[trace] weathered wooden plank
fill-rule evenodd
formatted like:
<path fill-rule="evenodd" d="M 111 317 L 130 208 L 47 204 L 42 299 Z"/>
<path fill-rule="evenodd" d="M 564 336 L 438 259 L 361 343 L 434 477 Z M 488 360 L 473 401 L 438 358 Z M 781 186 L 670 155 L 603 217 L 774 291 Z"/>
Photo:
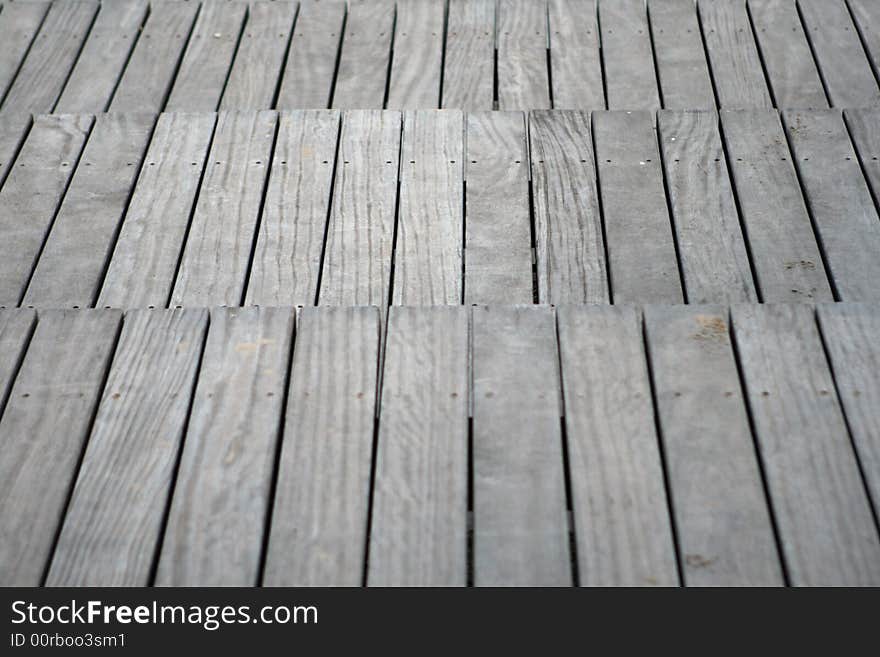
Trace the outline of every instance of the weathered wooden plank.
<path fill-rule="evenodd" d="M 779 107 L 818 108 L 828 108 L 828 102 L 797 8 L 796 0 L 748 0 L 748 8 L 775 105 Z"/>
<path fill-rule="evenodd" d="M 474 579 L 476 586 L 566 586 L 572 583 L 561 427 L 561 406 L 554 309 L 534 306 L 500 307 L 473 307 L 473 474 L 474 508 Z"/>
<path fill-rule="evenodd" d="M 872 0 L 847 0 L 847 4 L 855 25 L 867 54 L 875 76 L 880 72 L 880 6 Z"/>
<path fill-rule="evenodd" d="M 394 36 L 394 53 L 390 74 L 387 107 L 395 109 L 433 109 L 439 107 L 442 70 L 445 11 L 445 3 L 432 0 L 398 0 Z"/>
<path fill-rule="evenodd" d="M 464 198 L 463 182 L 464 158 L 464 117 L 459 110 L 406 111 L 403 122 L 399 204 L 392 303 L 400 305 L 453 305 L 461 303 L 463 278 Z"/>
<path fill-rule="evenodd" d="M 277 105 L 278 109 L 309 108 L 328 108 L 331 101 L 346 9 L 345 0 L 301 0 L 288 55 L 286 67 L 282 77 Z"/>
<path fill-rule="evenodd" d="M 56 103 L 87 36 L 99 6 L 98 0 L 69 0 L 65 2 L 55 2 L 49 8 L 38 34 L 31 44 L 27 55 L 5 97 L 1 108 L 7 111 L 51 112 Z"/>
<path fill-rule="evenodd" d="M 46 2 L 12 3 L 7 3 L 0 14 L 0 102 L 9 89 L 44 19 L 50 3 Z"/>
<path fill-rule="evenodd" d="M 400 112 L 376 110 L 347 111 L 343 117 L 332 202 L 327 231 L 325 255 L 319 301 L 325 305 L 368 305 L 385 306 L 389 300 L 392 255 L 402 118 Z"/>
<path fill-rule="evenodd" d="M 822 258 L 803 198 L 795 169 L 777 112 L 771 109 L 721 111 L 725 142 L 730 157 L 731 173 L 738 198 L 744 227 L 750 243 L 750 254 L 762 300 L 766 302 L 809 302 L 833 299 Z"/>
<path fill-rule="evenodd" d="M 657 144 L 653 113 L 642 111 L 593 112 L 593 130 L 607 246 L 608 263 L 614 303 L 682 303 L 683 296 L 673 234 L 664 187 L 662 166 Z"/>
<path fill-rule="evenodd" d="M 250 274 L 246 303 L 261 305 L 311 305 L 316 303 L 326 227 L 327 223 L 339 132 L 340 112 L 333 110 L 298 110 L 280 113 L 277 140 Z"/>
<path fill-rule="evenodd" d="M 13 382 L 25 353 L 36 322 L 36 313 L 29 309 L 10 309 L 0 308 L 0 414 L 5 407 Z"/>
<path fill-rule="evenodd" d="M 649 26 L 644 0 L 617 0 L 613 2 L 599 2 L 599 26 L 601 30 L 602 54 L 604 66 L 608 109 L 657 109 L 661 107 L 655 71 Z"/>
<path fill-rule="evenodd" d="M 790 581 L 796 585 L 877 585 L 880 580 L 880 540 L 832 378 L 811 307 L 795 305 L 741 305 L 733 307 L 733 324 L 738 353 Z"/>
<path fill-rule="evenodd" d="M 92 124 L 92 117 L 80 115 L 42 115 L 36 117 L 32 128 L 0 193 L 0 258 L 0 305 L 15 306 L 19 304 L 39 255 Z"/>
<path fill-rule="evenodd" d="M 367 535 L 379 349 L 379 314 L 376 308 L 304 308 L 298 321 L 291 380 L 263 584 L 269 586 L 360 586 L 363 582 Z"/>
<path fill-rule="evenodd" d="M 111 102 L 109 110 L 121 112 L 158 112 L 163 109 L 199 9 L 199 4 L 192 2 L 152 2 L 150 12 Z"/>
<path fill-rule="evenodd" d="M 168 99 L 166 111 L 215 111 L 218 107 L 239 43 L 247 12 L 247 4 L 242 2 L 224 2 L 220 0 L 215 0 L 208 2 L 204 1 Z"/>
<path fill-rule="evenodd" d="M 238 110 L 258 110 L 273 107 L 297 10 L 297 2 L 258 1 L 251 4 L 235 59 L 220 105 L 221 109 Z"/>
<path fill-rule="evenodd" d="M 785 583 L 775 537 L 729 331 L 727 309 L 715 306 L 646 306 L 644 320 L 659 422 L 685 585 L 694 586 L 771 586 Z"/>
<path fill-rule="evenodd" d="M 160 116 L 111 259 L 98 301 L 99 306 L 119 307 L 124 309 L 150 306 L 163 307 L 168 303 L 212 135 L 216 118 L 214 113 L 168 113 Z"/>
<path fill-rule="evenodd" d="M 68 113 L 103 113 L 108 106 L 136 41 L 138 33 L 146 18 L 148 5 L 147 0 L 128 0 L 121 2 L 103 2 L 87 39 L 54 111 Z"/>
<path fill-rule="evenodd" d="M 669 195 L 677 238 L 681 268 L 687 300 L 691 303 L 715 303 L 757 300 L 749 262 L 719 134 L 717 114 L 713 111 L 661 111 L 658 115 L 659 134 Z"/>
<path fill-rule="evenodd" d="M 698 9 L 719 107 L 734 108 L 773 107 L 764 74 L 759 53 L 755 42 L 746 8 L 745 0 L 698 0 Z"/>
<path fill-rule="evenodd" d="M 648 0 L 648 11 L 654 48 L 657 72 L 663 107 L 667 109 L 709 109 L 715 107 L 715 98 L 695 6 L 694 0 Z"/>
<path fill-rule="evenodd" d="M 394 0 L 350 0 L 343 42 L 341 48 L 334 92 L 331 107 L 338 108 L 380 108 L 384 106 L 386 86 L 391 55 L 395 13 Z"/>
<path fill-rule="evenodd" d="M 549 0 L 548 11 L 550 65 L 553 107 L 563 109 L 605 109 L 605 102 L 599 41 L 596 0 Z"/>
<path fill-rule="evenodd" d="M 468 111 L 493 109 L 494 98 L 495 26 L 495 0 L 449 0 L 447 24 L 446 46 L 443 77 L 442 107 L 462 109 Z"/>
<path fill-rule="evenodd" d="M 528 188 L 529 167 L 524 118 L 521 112 L 470 112 L 466 118 L 466 169 L 465 300 L 467 304 L 528 303 L 533 302 L 532 257 Z"/>
<path fill-rule="evenodd" d="M 51 586 L 147 586 L 161 534 L 200 359 L 207 323 L 207 311 L 199 309 L 137 310 L 126 314 L 116 351 L 45 584 Z"/>
<path fill-rule="evenodd" d="M 627 306 L 568 306 L 558 309 L 559 345 L 564 397 L 569 469 L 580 584 L 590 586 L 672 586 L 679 585 L 674 543 L 643 342 L 640 312 Z"/>
<path fill-rule="evenodd" d="M 547 3 L 530 0 L 499 0 L 497 11 L 496 43 L 497 55 L 497 83 L 498 109 L 507 110 L 551 108 L 547 60 L 548 39 L 547 32 Z"/>
<path fill-rule="evenodd" d="M 290 308 L 251 308 L 218 308 L 211 311 L 210 324 L 160 556 L 156 579 L 157 585 L 184 586 L 252 586 L 257 583 L 278 440 L 296 311 Z"/>
<path fill-rule="evenodd" d="M 847 109 L 843 111 L 844 117 L 847 127 L 860 161 L 863 173 L 872 193 L 876 204 L 880 197 L 880 109 L 864 108 L 862 109 Z"/>
<path fill-rule="evenodd" d="M 880 221 L 839 109 L 808 111 L 785 110 L 783 120 L 797 164 L 800 177 L 832 285 L 838 300 L 851 301 L 880 300 L 880 258 Z"/>
<path fill-rule="evenodd" d="M 190 306 L 239 305 L 242 301 L 247 274 L 275 137 L 277 115 L 274 111 L 246 112 L 220 111 L 216 129 L 194 213 L 171 298 L 171 305 Z"/>
<path fill-rule="evenodd" d="M 880 90 L 847 6 L 843 0 L 799 0 L 798 4 L 803 22 L 808 34 L 832 107 L 865 107 L 880 105 Z"/>
<path fill-rule="evenodd" d="M 5 586 L 40 586 L 77 472 L 77 466 L 87 439 L 108 366 L 112 356 L 121 319 L 119 311 L 49 311 L 42 313 L 13 388 L 0 427 L 0 440 L 4 447 L 0 468 L 0 516 L 5 538 L 0 544 L 0 581 Z"/>
<path fill-rule="evenodd" d="M 391 308 L 389 315 L 385 355 L 369 553 L 368 584 L 382 586 L 465 586 L 467 577 L 468 423 L 469 343 L 469 310 L 463 306 L 436 308 Z"/>
<path fill-rule="evenodd" d="M 540 303 L 549 304 L 578 303 L 609 303 L 610 297 L 606 266 L 589 112 L 575 110 L 533 111 L 529 119 L 529 130 L 533 195 L 538 297 Z"/>
<path fill-rule="evenodd" d="M 32 117 L 30 113 L 24 112 L 0 112 L 0 188 L 1 190 L 8 174 L 12 169 L 17 154 L 31 127 Z"/>
<path fill-rule="evenodd" d="M 156 119 L 154 114 L 99 114 L 46 241 L 24 296 L 23 304 L 44 308 L 88 307 L 94 304 L 122 222 Z"/>

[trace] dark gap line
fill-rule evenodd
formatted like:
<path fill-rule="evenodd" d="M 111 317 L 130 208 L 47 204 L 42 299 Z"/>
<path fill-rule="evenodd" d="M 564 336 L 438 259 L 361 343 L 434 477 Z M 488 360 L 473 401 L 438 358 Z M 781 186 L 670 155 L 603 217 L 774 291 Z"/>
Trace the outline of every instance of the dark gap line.
<path fill-rule="evenodd" d="M 397 175 L 394 217 L 392 236 L 391 261 L 389 271 L 389 280 L 387 296 L 387 307 L 390 308 L 393 304 L 393 296 L 395 280 L 396 266 L 396 253 L 400 219 L 400 208 L 402 180 L 402 167 L 404 144 L 404 140 L 406 133 L 406 122 L 405 115 L 401 112 L 401 117 L 398 152 Z"/>
<path fill-rule="evenodd" d="M 747 2 L 744 3 L 746 18 L 750 28 L 764 79 L 766 88 L 770 97 L 772 107 L 777 107 L 777 103 L 771 78 L 768 71 L 763 53 L 750 9 Z"/>
<path fill-rule="evenodd" d="M 534 185 L 531 173 L 531 124 L 529 112 L 523 112 L 524 130 L 524 143 L 523 148 L 528 177 L 528 201 L 530 232 L 530 247 L 532 282 L 532 300 L 533 304 L 539 303 L 540 298 L 538 265 L 537 258 L 537 234 L 534 195 Z"/>
<path fill-rule="evenodd" d="M 441 58 L 439 87 L 438 108 L 443 108 L 443 94 L 445 73 L 446 55 L 448 29 L 449 15 L 449 0 L 445 0 L 444 5 L 444 11 L 442 35 L 441 54 Z"/>
<path fill-rule="evenodd" d="M 296 27 L 301 9 L 301 4 L 298 4 L 293 17 L 293 21 L 289 27 L 289 35 L 286 43 L 284 52 L 279 70 L 278 77 L 272 97 L 270 108 L 277 109 L 282 85 L 284 79 L 290 52 L 293 46 L 293 41 Z M 250 14 L 250 7 L 248 4 L 248 18 Z"/>
<path fill-rule="evenodd" d="M 594 168 L 596 179 L 596 194 L 599 213 L 599 221 L 603 245 L 603 252 L 605 263 L 606 282 L 608 291 L 608 304 L 614 304 L 614 294 L 613 273 L 609 253 L 610 253 L 607 235 L 605 213 L 601 183 L 601 177 L 599 159 L 596 144 L 594 128 L 591 111 L 590 116 L 590 141 L 592 148 L 592 153 Z"/>
<path fill-rule="evenodd" d="M 0 190 L 1 192 L 6 181 L 11 174 L 14 168 L 14 166 L 32 130 L 34 123 L 33 114 L 28 114 L 27 117 L 28 122 L 19 141 L 13 150 L 8 161 L 9 166 L 5 175 L 0 176 Z"/>
<path fill-rule="evenodd" d="M 827 82 L 811 36 L 810 31 L 804 19 L 803 14 L 798 2 L 794 2 L 794 6 L 800 22 L 801 28 L 806 39 L 818 75 L 829 107 L 833 107 L 833 104 Z"/>
<path fill-rule="evenodd" d="M 97 12 L 95 11 L 89 24 L 85 31 L 85 35 L 80 44 L 73 62 L 67 71 L 63 82 L 55 98 L 52 103 L 49 113 L 54 113 L 56 107 L 80 59 L 96 22 L 102 6 L 99 3 Z"/>
<path fill-rule="evenodd" d="M 707 67 L 712 88 L 716 108 L 721 110 L 721 104 L 715 79 L 715 73 L 711 55 L 707 46 L 699 2 L 695 5 L 697 17 L 697 22 L 704 53 L 706 55 Z"/>
<path fill-rule="evenodd" d="M 314 299 L 314 306 L 319 305 L 326 254 L 329 232 L 329 228 L 332 216 L 334 195 L 337 179 L 337 175 L 339 170 L 338 165 L 340 159 L 341 151 L 343 124 L 347 119 L 347 112 L 340 111 L 338 120 L 336 146 L 330 184 L 328 206 L 325 221 L 320 259 Z"/>
<path fill-rule="evenodd" d="M 656 150 L 661 162 L 661 179 L 663 186 L 668 218 L 670 223 L 672 237 L 683 303 L 689 304 L 687 285 L 684 269 L 684 265 L 677 226 L 668 179 L 668 159 L 662 146 L 662 132 L 658 118 L 653 129 Z"/>
<path fill-rule="evenodd" d="M 8 388 L 0 394 L 0 420 L 4 414 L 13 389 L 31 344 L 39 319 L 39 312 L 37 312 L 29 328 L 17 358 L 10 371 Z"/>
<path fill-rule="evenodd" d="M 395 50 L 395 44 L 397 24 L 397 19 L 398 9 L 395 2 L 391 31 L 389 50 L 389 55 L 386 70 L 386 76 L 382 104 L 382 109 L 387 109 L 389 100 Z"/>
<path fill-rule="evenodd" d="M 20 72 L 32 51 L 33 47 L 45 24 L 51 6 L 47 6 L 47 10 L 44 12 L 39 24 L 35 30 L 32 38 L 21 58 L 15 70 L 6 90 L 0 96 L 0 109 L 4 109 L 3 106 L 9 93 L 14 86 L 18 78 Z"/>
<path fill-rule="evenodd" d="M 550 26 L 549 3 L 545 2 L 544 10 L 545 28 L 546 37 L 545 42 L 546 67 L 547 71 L 549 106 L 551 110 L 555 108 L 552 68 L 551 28 Z"/>
<path fill-rule="evenodd" d="M 646 1 L 645 5 L 647 32 L 650 44 L 652 57 L 652 62 L 655 78 L 655 83 L 661 109 L 666 106 L 664 99 L 660 73 L 658 63 L 655 43 L 650 15 L 650 3 Z"/>
<path fill-rule="evenodd" d="M 849 16 L 861 46 L 866 59 L 871 69 L 875 79 L 875 84 L 880 85 L 880 73 L 877 69 L 861 27 L 852 10 L 849 0 L 844 0 L 843 4 Z"/>
<path fill-rule="evenodd" d="M 497 1 L 493 5 L 493 95 L 493 105 L 492 109 L 496 110 L 500 109 L 499 104 L 500 93 L 499 92 L 499 61 L 498 38 L 499 7 Z"/>
<path fill-rule="evenodd" d="M 862 149 L 859 143 L 856 139 L 851 121 L 848 117 L 850 110 L 844 109 L 841 113 L 844 122 L 844 126 L 856 156 L 856 160 L 859 165 L 861 173 L 873 201 L 876 210 L 880 215 L 880 200 L 873 187 L 870 183 L 870 178 L 867 170 L 866 163 L 872 156 L 868 153 L 863 154 Z"/>
<path fill-rule="evenodd" d="M 332 108 L 335 94 L 343 49 L 344 35 L 347 28 L 348 12 L 348 4 L 346 3 L 344 7 L 343 20 L 342 20 L 336 54 L 335 64 L 329 92 L 329 96 L 327 104 L 327 108 Z"/>
<path fill-rule="evenodd" d="M 602 81 L 603 97 L 604 105 L 603 109 L 609 109 L 607 81 L 606 66 L 605 58 L 606 56 L 605 48 L 602 43 L 602 37 L 601 14 L 599 10 L 599 2 L 595 2 L 595 13 L 597 37 L 599 49 L 599 56 L 600 72 Z"/>
<path fill-rule="evenodd" d="M 215 106 L 214 111 L 219 111 L 222 100 L 225 95 L 241 46 L 248 23 L 250 19 L 250 4 L 245 5 L 245 13 L 239 29 L 239 32 L 231 61 L 228 68 Z"/>
<path fill-rule="evenodd" d="M 112 101 L 115 96 L 132 58 L 147 21 L 152 13 L 152 7 L 150 3 L 147 3 L 146 9 L 144 16 L 133 37 L 128 53 L 126 54 L 124 63 L 109 95 L 103 107 L 102 112 L 108 112 Z"/>
<path fill-rule="evenodd" d="M 182 48 L 178 56 L 171 76 L 168 84 L 164 92 L 163 98 L 160 105 L 161 111 L 165 111 L 169 99 L 172 91 L 177 81 L 184 58 L 189 46 L 197 24 L 201 15 L 202 5 L 200 4 L 196 12 L 196 14 L 188 31 Z"/>
<path fill-rule="evenodd" d="M 466 587 L 475 587 L 475 482 L 474 449 L 475 432 L 474 421 L 474 354 L 473 345 L 474 333 L 473 306 L 467 308 L 468 318 L 468 331 L 467 336 L 468 344 L 467 353 L 468 371 L 467 375 L 468 387 L 467 395 L 468 399 L 467 489 L 466 534 Z"/>

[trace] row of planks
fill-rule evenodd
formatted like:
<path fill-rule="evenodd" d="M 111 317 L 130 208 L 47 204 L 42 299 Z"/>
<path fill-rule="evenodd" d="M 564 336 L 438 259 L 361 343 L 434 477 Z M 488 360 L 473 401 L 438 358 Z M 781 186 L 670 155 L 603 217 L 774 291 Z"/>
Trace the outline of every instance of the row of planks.
<path fill-rule="evenodd" d="M 880 110 L 765 110 L 607 111 L 461 112 L 457 110 L 307 110 L 246 112 L 78 115 L 0 115 L 0 306 L 133 308 L 179 306 L 410 305 L 568 303 L 710 303 L 880 300 L 880 216 Z"/>
<path fill-rule="evenodd" d="M 361 307 L 206 309 L 0 311 L 0 525 L 0 582 L 4 585 L 795 585 L 877 585 L 880 581 L 880 549 L 876 513 L 880 498 L 880 305 L 839 303 L 714 306 L 598 306 L 392 307 L 383 333 L 378 309 Z"/>
<path fill-rule="evenodd" d="M 874 0 L 614 0 L 352 0 L 252 1 L 86 0 L 6 1 L 0 14 L 0 109 L 45 113 L 98 113 L 106 111 L 214 111 L 220 109 L 354 108 L 504 110 L 552 108 L 603 109 L 673 109 L 779 107 L 821 108 L 874 106 L 880 103 L 880 8 Z"/>

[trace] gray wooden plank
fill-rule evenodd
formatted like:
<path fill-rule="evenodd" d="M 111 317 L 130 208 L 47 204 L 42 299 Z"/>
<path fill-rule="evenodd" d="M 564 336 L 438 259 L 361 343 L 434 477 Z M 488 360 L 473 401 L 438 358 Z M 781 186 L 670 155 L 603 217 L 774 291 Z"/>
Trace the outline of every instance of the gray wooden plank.
<path fill-rule="evenodd" d="M 745 0 L 698 0 L 698 9 L 719 107 L 733 108 L 773 107 L 746 7 Z"/>
<path fill-rule="evenodd" d="M 0 102 L 9 89 L 44 19 L 50 4 L 49 0 L 45 2 L 13 3 L 7 3 L 0 14 Z"/>
<path fill-rule="evenodd" d="M 847 4 L 853 20 L 871 64 L 875 77 L 880 73 L 880 6 L 872 0 L 847 0 Z"/>
<path fill-rule="evenodd" d="M 280 112 L 278 133 L 248 285 L 246 303 L 261 305 L 313 305 L 317 298 L 325 232 L 328 216 L 340 123 L 340 113 L 335 110 L 296 110 Z"/>
<path fill-rule="evenodd" d="M 201 309 L 138 310 L 127 313 L 114 357 L 46 580 L 47 586 L 146 586 L 152 569 L 183 436 L 207 326 L 207 311 Z"/>
<path fill-rule="evenodd" d="M 387 107 L 395 109 L 433 109 L 439 107 L 442 70 L 445 11 L 445 3 L 432 0 L 398 0 L 394 36 L 394 54 L 390 72 Z"/>
<path fill-rule="evenodd" d="M 809 302 L 833 299 L 822 258 L 801 191 L 796 172 L 777 112 L 771 109 L 723 110 L 721 114 L 725 142 L 730 159 L 731 175 L 737 195 L 745 232 L 750 245 L 750 255 L 762 300 L 768 302 Z"/>
<path fill-rule="evenodd" d="M 160 115 L 108 267 L 97 305 L 127 309 L 148 306 L 163 307 L 168 303 L 198 190 L 217 115 L 210 113 L 168 113 Z"/>
<path fill-rule="evenodd" d="M 36 322 L 36 312 L 29 309 L 7 309 L 0 307 L 0 414 L 5 407 L 12 385 L 26 350 Z"/>
<path fill-rule="evenodd" d="M 777 107 L 828 108 L 828 102 L 797 8 L 796 0 L 748 0 L 748 9 L 774 101 Z"/>
<path fill-rule="evenodd" d="M 880 580 L 880 540 L 834 385 L 812 309 L 806 305 L 738 305 L 732 309 L 735 340 L 790 580 L 793 585 L 877 585 Z"/>
<path fill-rule="evenodd" d="M 25 112 L 0 112 L 0 188 L 1 190 L 8 174 L 12 169 L 16 156 L 30 129 L 32 122 L 32 114 Z"/>
<path fill-rule="evenodd" d="M 276 446 L 280 430 L 295 314 L 294 308 L 250 308 L 217 308 L 211 311 L 209 328 L 158 564 L 156 584 L 162 586 L 252 586 L 257 583 L 275 465 Z"/>
<path fill-rule="evenodd" d="M 345 0 L 301 0 L 285 68 L 282 77 L 277 105 L 278 109 L 311 108 L 326 108 L 330 106 L 346 9 Z"/>
<path fill-rule="evenodd" d="M 615 303 L 682 303 L 683 297 L 674 237 L 664 187 L 662 166 L 657 144 L 653 113 L 645 111 L 618 111 L 594 112 L 592 116 L 598 174 L 613 299 Z"/>
<path fill-rule="evenodd" d="M 148 4 L 146 0 L 126 0 L 122 2 L 108 2 L 102 3 L 87 40 L 72 71 L 54 111 L 67 113 L 104 112 L 109 104 L 147 15 Z"/>
<path fill-rule="evenodd" d="M 605 101 L 599 40 L 596 0 L 548 0 L 548 14 L 551 82 L 553 107 L 563 109 L 605 109 Z"/>
<path fill-rule="evenodd" d="M 0 516 L 5 538 L 0 544 L 0 581 L 5 586 L 40 586 L 77 472 L 77 466 L 87 439 L 108 366 L 112 356 L 121 319 L 119 311 L 68 311 L 42 311 L 27 354 L 23 361 L 0 425 L 0 439 L 4 447 L 0 468 Z"/>
<path fill-rule="evenodd" d="M 220 111 L 217 124 L 193 216 L 171 298 L 171 305 L 191 306 L 236 305 L 241 303 L 257 227 L 276 129 L 277 114 L 273 111 L 249 112 Z"/>
<path fill-rule="evenodd" d="M 383 108 L 394 30 L 395 6 L 394 0 L 350 0 L 333 96 L 331 100 L 331 108 Z"/>
<path fill-rule="evenodd" d="M 507 110 L 551 108 L 547 59 L 548 40 L 547 29 L 547 6 L 545 1 L 523 0 L 499 0 L 497 10 L 496 36 L 498 109 Z"/>
<path fill-rule="evenodd" d="M 468 111 L 493 109 L 494 98 L 495 34 L 495 0 L 449 0 L 441 106 L 447 108 L 458 108 Z"/>
<path fill-rule="evenodd" d="M 624 306 L 565 306 L 557 311 L 570 481 L 580 583 L 587 586 L 677 586 L 679 581 L 659 442 L 655 426 L 640 314 L 635 308 Z"/>
<path fill-rule="evenodd" d="M 728 309 L 716 306 L 656 306 L 645 307 L 644 322 L 651 370 L 684 581 L 687 586 L 769 586 L 784 584 L 782 568 L 729 330 Z"/>
<path fill-rule="evenodd" d="M 529 114 L 530 156 L 533 190 L 535 253 L 539 302 L 547 304 L 580 303 L 609 303 L 610 296 L 606 266 L 589 112 L 576 110 L 539 111 Z"/>
<path fill-rule="evenodd" d="M 393 241 L 402 117 L 400 112 L 376 110 L 349 110 L 343 117 L 333 194 L 327 229 L 325 253 L 319 300 L 323 305 L 368 305 L 385 306 L 389 301 Z"/>
<path fill-rule="evenodd" d="M 798 4 L 804 27 L 807 31 L 832 107 L 865 107 L 880 105 L 880 90 L 847 6 L 843 0 L 799 0 Z"/>
<path fill-rule="evenodd" d="M 648 12 L 656 62 L 657 73 L 663 107 L 667 109 L 707 109 L 715 107 L 715 98 L 694 0 L 648 0 Z"/>
<path fill-rule="evenodd" d="M 661 107 L 655 70 L 648 19 L 644 0 L 618 0 L 613 2 L 599 2 L 599 18 L 606 87 L 608 109 L 656 109 Z"/>
<path fill-rule="evenodd" d="M 153 114 L 99 114 L 43 248 L 24 296 L 23 304 L 46 308 L 87 307 L 94 303 L 136 180 L 156 119 Z"/>
<path fill-rule="evenodd" d="M 665 110 L 658 113 L 658 126 L 661 149 L 679 251 L 680 262 L 687 301 L 691 303 L 715 303 L 757 300 L 748 257 L 719 134 L 717 114 L 713 111 L 677 111 Z"/>
<path fill-rule="evenodd" d="M 158 112 L 163 109 L 199 9 L 199 3 L 185 2 L 153 1 L 151 9 L 110 105 L 110 111 L 127 112 Z"/>
<path fill-rule="evenodd" d="M 414 110 L 404 113 L 401 155 L 399 205 L 392 303 L 402 305 L 454 305 L 462 302 L 463 268 L 464 208 L 463 171 L 464 167 L 464 117 L 459 110 Z"/>
<path fill-rule="evenodd" d="M 864 176 L 870 188 L 876 203 L 880 200 L 880 108 L 862 108 L 860 109 L 847 109 L 843 111 L 845 121 L 851 138 L 859 158 Z"/>
<path fill-rule="evenodd" d="M 249 110 L 259 110 L 273 107 L 280 80 L 297 10 L 297 2 L 258 1 L 251 4 L 238 49 L 220 105 L 220 109 Z"/>
<path fill-rule="evenodd" d="M 99 6 L 98 0 L 69 0 L 65 2 L 55 2 L 49 8 L 39 32 L 32 42 L 27 55 L 5 97 L 1 108 L 7 111 L 28 111 L 36 113 L 52 111 L 85 41 Z"/>
<path fill-rule="evenodd" d="M 32 128 L 0 193 L 0 254 L 0 305 L 15 306 L 20 302 L 44 242 L 49 232 L 82 148 L 92 124 L 92 117 L 83 115 L 42 115 L 36 117 Z"/>
<path fill-rule="evenodd" d="M 880 287 L 876 284 L 880 277 L 880 221 L 839 109 L 807 111 L 787 110 L 783 114 L 783 121 L 797 165 L 800 178 L 832 284 L 838 300 L 851 301 L 880 300 Z"/>
<path fill-rule="evenodd" d="M 473 427 L 474 581 L 477 586 L 569 586 L 572 582 L 561 426 L 561 400 L 554 309 L 542 306 L 490 307 L 473 307 Z"/>
<path fill-rule="evenodd" d="M 533 295 L 531 235 L 528 189 L 529 167 L 524 115 L 519 112 L 471 112 L 466 117 L 466 168 L 465 303 L 532 303 Z"/>
<path fill-rule="evenodd" d="M 465 306 L 424 308 L 391 308 L 389 314 L 384 366 L 369 551 L 368 585 L 382 586 L 465 586 L 467 574 L 469 311 Z"/>
<path fill-rule="evenodd" d="M 376 308 L 304 308 L 298 320 L 291 378 L 263 584 L 269 586 L 359 586 L 363 583 L 377 383 L 379 348 L 379 314 Z"/>
<path fill-rule="evenodd" d="M 247 12 L 247 3 L 219 0 L 203 2 L 185 53 L 183 57 L 166 105 L 166 111 L 214 111 L 218 108 L 238 47 Z"/>

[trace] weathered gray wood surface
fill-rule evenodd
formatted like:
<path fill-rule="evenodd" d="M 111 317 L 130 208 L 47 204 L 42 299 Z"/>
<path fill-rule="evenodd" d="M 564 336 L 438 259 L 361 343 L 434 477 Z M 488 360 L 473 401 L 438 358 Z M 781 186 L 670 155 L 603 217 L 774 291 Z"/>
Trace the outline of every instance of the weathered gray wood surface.
<path fill-rule="evenodd" d="M 387 107 L 393 109 L 433 109 L 439 107 L 442 71 L 445 12 L 445 3 L 431 0 L 398 0 L 397 5 L 394 38 L 394 54 L 390 71 Z"/>
<path fill-rule="evenodd" d="M 547 3 L 530 0 L 499 0 L 497 5 L 496 26 L 497 81 L 498 109 L 505 110 L 539 109 L 551 107 L 547 59 Z"/>
<path fill-rule="evenodd" d="M 7 3 L 0 14 L 0 103 L 15 78 L 16 74 L 42 23 L 50 4 L 48 0 L 45 2 Z"/>
<path fill-rule="evenodd" d="M 368 109 L 384 107 L 387 77 L 391 55 L 395 13 L 395 3 L 391 0 L 350 0 L 338 67 L 332 104 L 334 108 Z"/>
<path fill-rule="evenodd" d="M 872 67 L 875 78 L 880 70 L 880 5 L 872 0 L 847 0 L 847 4 Z"/>
<path fill-rule="evenodd" d="M 599 1 L 599 25 L 601 33 L 608 109 L 653 110 L 661 107 L 655 71 L 650 32 L 644 0 L 618 0 L 613 2 Z"/>
<path fill-rule="evenodd" d="M 495 19 L 495 0 L 449 0 L 443 79 L 442 108 L 458 108 L 468 111 L 493 109 L 494 95 Z"/>
<path fill-rule="evenodd" d="M 550 65 L 553 107 L 561 109 L 605 109 L 605 99 L 599 42 L 600 38 L 597 17 L 596 0 L 548 0 L 549 22 Z"/>

